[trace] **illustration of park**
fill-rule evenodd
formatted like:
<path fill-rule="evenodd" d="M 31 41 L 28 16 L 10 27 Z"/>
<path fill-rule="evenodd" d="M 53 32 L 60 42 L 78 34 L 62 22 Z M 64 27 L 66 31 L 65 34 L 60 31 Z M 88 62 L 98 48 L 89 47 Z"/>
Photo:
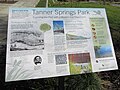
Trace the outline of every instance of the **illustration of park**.
<path fill-rule="evenodd" d="M 80 36 L 71 34 L 66 34 L 67 41 L 68 40 L 82 40 L 89 39 L 89 37 L 82 36 L 78 35 Z"/>
<path fill-rule="evenodd" d="M 15 31 L 11 33 L 11 40 L 10 45 L 11 43 L 10 48 L 10 50 L 13 51 L 30 50 L 38 50 L 36 49 L 43 50 L 44 48 L 44 34 L 43 33 L 39 31 L 40 32 L 28 31 L 22 31 L 18 30 L 20 31 Z"/>

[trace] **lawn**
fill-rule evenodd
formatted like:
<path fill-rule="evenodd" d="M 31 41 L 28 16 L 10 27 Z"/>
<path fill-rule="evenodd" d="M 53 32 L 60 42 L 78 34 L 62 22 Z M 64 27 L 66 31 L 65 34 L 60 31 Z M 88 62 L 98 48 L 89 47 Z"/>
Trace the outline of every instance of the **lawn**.
<path fill-rule="evenodd" d="M 36 7 L 46 7 L 46 0 L 40 0 L 37 5 Z"/>

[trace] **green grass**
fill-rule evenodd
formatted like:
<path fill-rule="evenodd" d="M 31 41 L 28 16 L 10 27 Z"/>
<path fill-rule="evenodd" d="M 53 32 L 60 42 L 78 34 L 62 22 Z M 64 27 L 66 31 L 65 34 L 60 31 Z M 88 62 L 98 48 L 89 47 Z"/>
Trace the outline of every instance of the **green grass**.
<path fill-rule="evenodd" d="M 55 0 L 48 0 L 49 4 L 55 4 L 53 3 L 57 1 Z"/>
<path fill-rule="evenodd" d="M 37 5 L 36 7 L 46 7 L 46 0 L 40 0 Z"/>

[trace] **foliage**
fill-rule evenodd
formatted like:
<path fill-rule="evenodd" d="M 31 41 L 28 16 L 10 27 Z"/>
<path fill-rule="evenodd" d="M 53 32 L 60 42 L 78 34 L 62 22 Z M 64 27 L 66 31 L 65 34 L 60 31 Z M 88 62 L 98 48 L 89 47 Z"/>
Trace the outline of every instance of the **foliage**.
<path fill-rule="evenodd" d="M 45 7 L 46 5 L 46 0 L 40 0 L 37 5 L 37 7 Z"/>
<path fill-rule="evenodd" d="M 87 74 L 76 75 L 68 76 L 64 76 L 63 79 L 64 77 L 64 82 L 62 84 L 64 85 L 64 89 L 67 90 L 101 90 L 102 86 L 101 85 L 101 81 L 99 77 L 95 74 L 91 73 Z M 23 89 L 30 90 L 59 90 L 58 87 L 59 87 L 59 83 L 58 83 L 61 78 L 59 77 L 55 77 L 53 78 L 40 79 L 34 80 L 30 80 L 15 82 L 8 83 L 5 85 L 6 89 L 7 90 L 25 90 Z"/>
<path fill-rule="evenodd" d="M 72 76 L 69 76 L 65 78 L 65 83 L 66 81 L 65 86 L 66 90 L 101 90 L 101 88 L 102 88 L 100 83 L 101 83 L 100 79 L 96 74 L 90 73 L 88 74 L 84 74 Z"/>

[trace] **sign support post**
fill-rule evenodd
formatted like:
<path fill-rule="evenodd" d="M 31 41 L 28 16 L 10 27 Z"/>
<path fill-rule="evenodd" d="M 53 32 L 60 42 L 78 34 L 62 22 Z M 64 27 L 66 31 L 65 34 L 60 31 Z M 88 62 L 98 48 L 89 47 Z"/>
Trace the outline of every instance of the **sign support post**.
<path fill-rule="evenodd" d="M 59 77 L 58 80 L 58 86 L 59 84 L 58 89 L 59 90 L 64 90 L 64 77 Z"/>

